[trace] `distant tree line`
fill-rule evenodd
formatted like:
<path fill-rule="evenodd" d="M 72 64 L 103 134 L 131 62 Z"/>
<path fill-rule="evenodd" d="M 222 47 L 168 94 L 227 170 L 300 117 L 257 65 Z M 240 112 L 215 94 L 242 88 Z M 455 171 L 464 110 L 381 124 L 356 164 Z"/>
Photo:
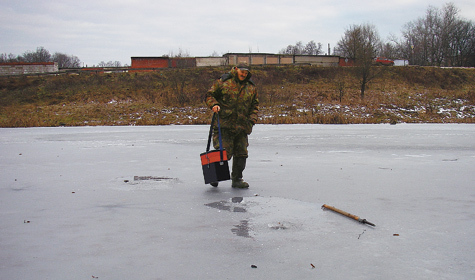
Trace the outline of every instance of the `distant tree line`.
<path fill-rule="evenodd" d="M 457 15 L 459 11 L 453 3 L 448 3 L 440 10 L 431 6 L 427 9 L 426 16 L 405 24 L 400 41 L 394 38 L 389 42 L 383 42 L 380 37 L 375 26 L 370 24 L 352 25 L 347 29 L 335 48 L 334 54 L 352 59 L 355 64 L 355 72 L 360 81 L 362 100 L 365 95 L 365 90 L 369 82 L 380 74 L 382 70 L 373 68 L 375 57 L 382 56 L 394 59 L 402 59 L 409 60 L 411 65 L 432 66 L 475 67 L 475 26 L 473 22 L 462 19 Z"/>
<path fill-rule="evenodd" d="M 367 55 L 374 56 L 382 56 L 395 59 L 408 59 L 412 65 L 434 66 L 475 67 L 475 24 L 471 21 L 466 20 L 459 17 L 459 11 L 453 3 L 446 3 L 442 9 L 429 6 L 425 16 L 404 25 L 401 39 L 391 38 L 389 42 L 382 42 L 375 27 L 369 24 L 355 25 L 349 27 L 335 48 L 335 54 L 358 60 L 364 60 Z"/>
<path fill-rule="evenodd" d="M 77 56 L 64 54 L 65 53 L 56 52 L 51 55 L 50 52 L 43 47 L 39 47 L 34 51 L 27 51 L 21 55 L 8 54 L 4 53 L 0 54 L 0 63 L 7 62 L 57 62 L 59 68 L 78 68 L 81 66 L 81 62 Z"/>
<path fill-rule="evenodd" d="M 302 41 L 297 42 L 296 45 L 289 45 L 285 48 L 283 49 L 279 52 L 280 54 L 301 55 L 319 55 L 323 53 L 322 48 L 322 44 L 320 43 L 315 43 L 313 40 L 304 45 Z"/>
<path fill-rule="evenodd" d="M 379 56 L 395 59 L 402 59 L 409 60 L 411 64 L 425 66 L 448 66 L 475 67 L 475 25 L 472 21 L 464 19 L 459 16 L 459 9 L 452 3 L 447 3 L 440 9 L 429 5 L 425 16 L 405 24 L 402 30 L 402 38 L 398 39 L 393 36 L 385 42 L 381 39 L 375 26 L 370 24 L 352 25 L 346 29 L 344 34 L 334 49 L 333 54 L 350 58 L 360 63 L 368 63 L 372 59 Z M 306 55 L 318 55 L 323 53 L 321 43 L 310 42 L 305 45 L 300 41 L 293 45 L 289 45 L 280 51 L 281 54 Z"/>
<path fill-rule="evenodd" d="M 106 62 L 102 61 L 96 66 L 99 67 L 122 67 L 122 65 L 120 61 L 110 61 Z"/>
<path fill-rule="evenodd" d="M 427 10 L 425 16 L 406 24 L 402 30 L 403 37 L 399 42 L 395 42 L 395 48 L 399 55 L 409 58 L 413 63 L 419 65 L 442 66 L 475 66 L 475 26 L 473 22 L 460 18 L 459 14 L 459 9 L 452 3 L 447 3 L 441 10 L 430 6 Z"/>

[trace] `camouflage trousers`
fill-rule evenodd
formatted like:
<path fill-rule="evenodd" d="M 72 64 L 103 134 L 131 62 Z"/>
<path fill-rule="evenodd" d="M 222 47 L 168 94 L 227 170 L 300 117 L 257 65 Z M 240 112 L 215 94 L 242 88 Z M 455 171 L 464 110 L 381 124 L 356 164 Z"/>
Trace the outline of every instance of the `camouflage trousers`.
<path fill-rule="evenodd" d="M 239 157 L 243 157 L 248 158 L 248 151 L 247 147 L 249 146 L 248 141 L 248 135 L 244 132 L 236 134 L 225 129 L 221 129 L 222 137 L 222 141 L 223 147 L 226 151 L 228 160 L 230 160 L 232 156 Z M 219 149 L 219 136 L 217 131 L 214 131 L 213 136 L 213 144 L 215 149 Z"/>

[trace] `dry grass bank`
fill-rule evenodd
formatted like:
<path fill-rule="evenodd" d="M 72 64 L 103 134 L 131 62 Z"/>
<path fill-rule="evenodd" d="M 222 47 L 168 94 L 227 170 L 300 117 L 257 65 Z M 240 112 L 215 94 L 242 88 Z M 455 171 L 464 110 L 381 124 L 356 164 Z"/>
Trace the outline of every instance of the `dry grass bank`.
<path fill-rule="evenodd" d="M 351 68 L 327 68 L 304 66 L 300 67 L 256 67 L 253 71 L 253 79 L 258 86 L 261 104 L 260 123 L 278 124 L 283 123 L 312 123 L 331 124 L 409 122 L 446 122 L 473 123 L 475 119 L 475 69 L 447 69 L 428 67 L 374 67 L 377 75 L 369 85 L 364 100 L 360 98 L 359 81 Z M 204 105 L 203 99 L 212 82 L 229 68 L 208 68 L 176 69 L 145 73 L 123 73 L 20 77 L 0 77 L 0 127 L 67 126 L 98 125 L 155 125 L 178 124 L 209 124 L 210 113 Z"/>

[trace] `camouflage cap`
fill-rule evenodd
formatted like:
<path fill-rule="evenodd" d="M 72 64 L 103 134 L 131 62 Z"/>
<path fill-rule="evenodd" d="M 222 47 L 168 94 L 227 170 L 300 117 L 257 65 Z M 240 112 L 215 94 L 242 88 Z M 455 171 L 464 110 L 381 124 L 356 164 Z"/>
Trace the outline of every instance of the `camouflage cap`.
<path fill-rule="evenodd" d="M 249 67 L 247 62 L 240 62 L 237 66 L 238 69 L 243 70 L 249 71 Z"/>

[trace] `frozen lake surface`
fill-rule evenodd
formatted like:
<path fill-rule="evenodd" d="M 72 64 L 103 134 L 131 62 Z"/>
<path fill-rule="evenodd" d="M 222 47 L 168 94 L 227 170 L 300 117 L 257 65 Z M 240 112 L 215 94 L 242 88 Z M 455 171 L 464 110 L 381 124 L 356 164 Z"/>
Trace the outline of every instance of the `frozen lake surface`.
<path fill-rule="evenodd" d="M 399 124 L 392 125 L 257 125 L 250 139 L 250 157 L 244 174 L 251 187 L 247 190 L 232 189 L 229 182 L 222 182 L 217 189 L 204 184 L 199 155 L 206 150 L 208 126 L 97 127 L 0 129 L 0 279 L 432 279 L 475 279 L 475 125 L 459 124 Z M 324 204 L 331 205 L 366 219 L 377 226 L 372 227 L 320 208 Z"/>

